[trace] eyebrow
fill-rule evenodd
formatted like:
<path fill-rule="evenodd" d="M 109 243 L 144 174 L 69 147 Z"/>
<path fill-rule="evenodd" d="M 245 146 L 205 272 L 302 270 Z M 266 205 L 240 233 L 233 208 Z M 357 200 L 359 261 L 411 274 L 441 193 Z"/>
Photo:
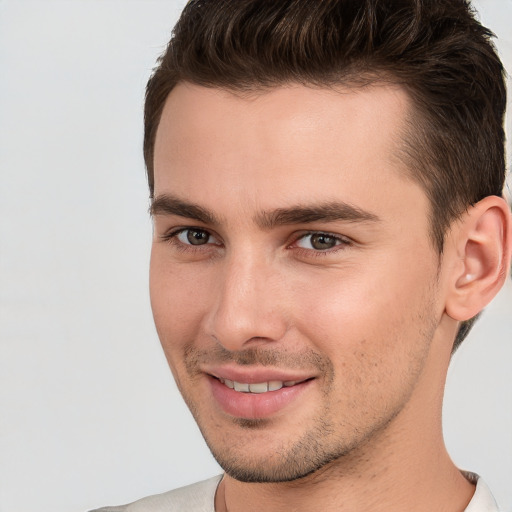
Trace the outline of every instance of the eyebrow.
<path fill-rule="evenodd" d="M 268 212 L 259 213 L 256 219 L 257 224 L 266 229 L 271 229 L 276 226 L 280 225 L 297 224 L 306 224 L 320 221 L 325 222 L 343 221 L 348 222 L 378 222 L 381 220 L 377 215 L 345 202 L 337 201 L 333 201 L 324 203 L 311 205 L 298 205 L 293 207 L 281 208 Z"/>
<path fill-rule="evenodd" d="M 263 229 L 269 230 L 277 226 L 299 224 L 306 224 L 320 221 L 325 222 L 343 221 L 348 222 L 366 222 L 375 223 L 381 220 L 376 214 L 342 201 L 332 201 L 323 203 L 308 205 L 299 205 L 267 211 L 263 211 L 257 214 L 254 219 L 255 223 Z M 221 224 L 220 219 L 210 210 L 172 195 L 165 194 L 157 197 L 152 201 L 149 211 L 152 216 L 159 215 L 174 215 L 199 221 L 205 224 L 216 225 Z"/>
<path fill-rule="evenodd" d="M 150 215 L 175 215 L 196 220 L 206 224 L 219 224 L 217 217 L 210 211 L 200 206 L 171 195 L 163 194 L 152 200 L 149 210 Z"/>

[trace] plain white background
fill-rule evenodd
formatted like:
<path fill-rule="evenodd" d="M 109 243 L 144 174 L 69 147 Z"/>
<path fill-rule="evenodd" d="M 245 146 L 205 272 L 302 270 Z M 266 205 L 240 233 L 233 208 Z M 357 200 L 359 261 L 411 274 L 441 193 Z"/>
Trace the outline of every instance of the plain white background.
<path fill-rule="evenodd" d="M 1 342 L 0 349 L 0 512 L 79 512 L 102 505 L 124 503 L 219 473 L 171 379 L 153 327 L 148 296 L 148 263 L 151 235 L 145 174 L 141 152 L 143 90 L 156 58 L 162 51 L 185 0 L 0 1 L 0 245 Z M 511 282 L 486 313 L 456 357 L 449 374 L 445 408 L 446 440 L 455 461 L 462 467 L 481 473 L 494 491 L 504 510 L 512 510 L 512 341 L 512 286 Z M 483 19 L 499 36 L 499 49 L 510 71 L 512 67 L 512 0 L 481 0 L 477 5 Z"/>

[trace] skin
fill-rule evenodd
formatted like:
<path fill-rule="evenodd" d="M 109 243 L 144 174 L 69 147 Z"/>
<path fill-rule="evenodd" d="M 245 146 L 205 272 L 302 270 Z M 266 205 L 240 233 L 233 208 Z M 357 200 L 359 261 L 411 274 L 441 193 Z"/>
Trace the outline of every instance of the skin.
<path fill-rule="evenodd" d="M 464 309 L 454 291 L 466 276 L 478 275 L 479 246 L 473 251 L 475 267 L 466 269 L 463 256 L 469 222 L 460 222 L 449 236 L 442 259 L 429 238 L 429 205 L 423 190 L 410 179 L 398 155 L 406 111 L 411 108 L 407 94 L 398 87 L 380 85 L 356 90 L 326 90 L 293 85 L 247 96 L 180 83 L 167 98 L 156 139 L 155 164 L 154 236 L 151 259 L 151 300 L 157 331 L 174 377 L 212 452 L 227 473 L 216 495 L 216 510 L 352 510 L 464 510 L 474 490 L 448 458 L 441 434 L 441 410 L 444 382 L 458 322 L 471 312 L 472 303 Z M 299 374 L 309 379 L 303 390 L 287 405 L 267 417 L 236 417 L 221 408 L 212 393 L 212 376 L 220 368 L 246 373 L 265 371 Z M 297 207 L 317 208 L 342 203 L 351 207 L 339 218 L 297 218 Z M 192 234 L 207 243 L 191 245 Z M 275 215 L 280 209 L 289 209 L 288 217 Z M 318 239 L 318 233 L 328 233 L 330 238 Z M 504 210 L 489 204 L 486 210 Z"/>

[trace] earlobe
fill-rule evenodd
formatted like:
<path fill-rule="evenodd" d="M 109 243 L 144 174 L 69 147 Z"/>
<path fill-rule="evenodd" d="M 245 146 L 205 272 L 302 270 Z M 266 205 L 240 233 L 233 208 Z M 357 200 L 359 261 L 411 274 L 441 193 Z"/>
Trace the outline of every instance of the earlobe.
<path fill-rule="evenodd" d="M 458 224 L 455 236 L 455 249 L 459 263 L 453 267 L 452 281 L 446 306 L 446 312 L 452 318 L 459 321 L 465 321 L 475 316 L 487 305 L 498 292 L 504 283 L 510 268 L 510 261 L 512 249 L 512 224 L 509 206 L 503 198 L 495 196 L 489 196 L 470 208 Z"/>

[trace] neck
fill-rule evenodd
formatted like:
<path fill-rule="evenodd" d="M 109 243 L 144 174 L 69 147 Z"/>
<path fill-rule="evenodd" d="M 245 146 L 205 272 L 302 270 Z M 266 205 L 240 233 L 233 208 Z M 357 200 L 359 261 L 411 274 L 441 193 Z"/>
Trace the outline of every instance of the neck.
<path fill-rule="evenodd" d="M 360 512 L 370 510 L 392 510 L 396 512 L 425 512 L 435 510 L 441 512 L 462 512 L 470 501 L 475 488 L 466 480 L 452 462 L 443 447 L 434 451 L 430 443 L 423 444 L 419 450 L 417 446 L 411 447 L 406 442 L 405 446 L 388 446 L 381 450 L 368 446 L 372 451 L 371 459 L 361 454 L 336 461 L 305 478 L 292 482 L 264 484 L 239 482 L 226 475 L 219 489 L 216 511 L 221 512 L 248 512 L 265 510 L 269 512 L 298 512 L 315 510 Z M 405 447 L 409 448 L 409 456 L 403 458 L 395 455 Z"/>

